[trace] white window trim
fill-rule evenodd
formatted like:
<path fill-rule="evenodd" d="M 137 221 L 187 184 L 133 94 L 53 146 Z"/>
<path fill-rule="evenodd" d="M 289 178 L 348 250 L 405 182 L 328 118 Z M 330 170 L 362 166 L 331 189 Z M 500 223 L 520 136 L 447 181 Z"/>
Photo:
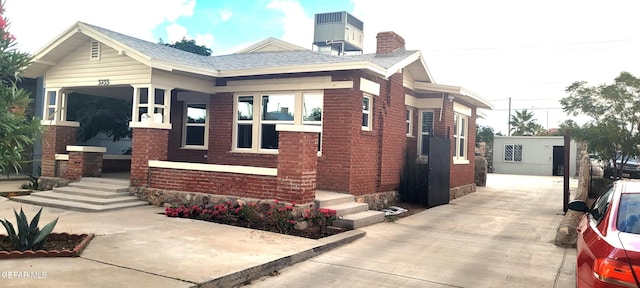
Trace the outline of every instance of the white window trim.
<path fill-rule="evenodd" d="M 470 163 L 467 157 L 469 144 L 468 141 L 468 136 L 469 116 L 456 112 L 454 117 L 459 119 L 464 118 L 465 120 L 465 124 L 463 128 L 462 121 L 454 121 L 454 125 L 458 125 L 457 129 L 457 133 L 453 134 L 455 146 L 453 156 L 453 164 L 468 164 Z M 461 139 L 463 139 L 465 155 L 462 157 L 459 156 L 460 146 L 459 148 L 460 143 L 459 139 L 462 131 L 465 136 Z"/>
<path fill-rule="evenodd" d="M 367 117 L 368 121 L 367 120 L 368 125 L 366 126 L 361 126 L 363 131 L 372 131 L 373 117 L 372 109 L 373 107 L 373 97 L 370 95 L 365 93 L 364 95 L 363 93 L 363 98 L 369 99 L 369 109 L 367 110 L 362 109 L 362 114 L 365 115 L 366 113 Z"/>
<path fill-rule="evenodd" d="M 183 109 L 183 122 L 182 139 L 181 148 L 184 149 L 203 150 L 207 150 L 208 148 L 209 121 L 210 114 L 209 108 L 209 104 L 195 101 L 185 101 Z M 187 123 L 187 119 L 188 115 L 187 112 L 189 104 L 200 104 L 205 105 L 206 114 L 205 115 L 205 123 Z M 194 126 L 200 127 L 205 126 L 204 133 L 204 145 L 186 145 L 187 127 L 189 126 Z"/>
<path fill-rule="evenodd" d="M 262 124 L 303 125 L 310 125 L 322 127 L 322 121 L 303 121 L 303 106 L 305 94 L 319 94 L 324 96 L 323 90 L 312 90 L 308 91 L 278 91 L 260 92 L 238 93 L 234 93 L 234 107 L 233 120 L 232 143 L 231 152 L 270 154 L 278 154 L 278 149 L 265 149 L 261 148 L 261 142 Z M 284 121 L 262 120 L 262 96 L 277 95 L 283 94 L 293 94 L 295 99 L 294 116 L 294 121 Z M 237 148 L 237 142 L 238 124 L 251 123 L 252 127 L 252 139 L 251 148 Z M 241 96 L 253 97 L 253 120 L 238 120 L 238 101 Z M 321 151 L 318 151 L 318 155 L 321 155 Z M 322 112 L 324 115 L 324 106 Z"/>
<path fill-rule="evenodd" d="M 407 107 L 406 109 L 406 113 L 408 112 L 409 117 L 410 118 L 406 119 L 406 124 L 408 124 L 408 131 L 406 135 L 408 137 L 414 137 L 413 130 L 413 117 L 414 119 L 413 112 L 413 107 Z"/>
<path fill-rule="evenodd" d="M 503 155 L 502 160 L 503 162 L 512 163 L 523 163 L 523 161 L 524 155 L 521 155 L 521 157 L 520 161 L 516 161 L 515 158 L 515 148 L 516 146 L 520 146 L 521 153 L 523 153 L 524 148 L 522 144 L 504 144 L 503 149 Z M 511 159 L 513 160 L 505 160 L 506 152 L 506 147 L 508 146 L 512 146 L 512 152 Z"/>
<path fill-rule="evenodd" d="M 174 88 L 155 85 L 132 85 L 134 89 L 132 111 L 132 120 L 130 123 L 130 128 L 146 128 L 167 129 L 171 129 L 170 116 L 171 90 Z M 155 94 L 156 90 L 163 90 L 163 104 L 155 104 Z M 139 109 L 147 107 L 147 114 L 149 117 L 147 121 L 142 121 L 142 116 Z M 147 103 L 140 103 L 141 99 L 141 92 L 145 87 L 147 90 Z M 162 109 L 162 113 L 150 113 L 150 112 L 155 111 L 155 108 Z M 156 119 L 156 115 L 157 115 L 160 119 Z"/>

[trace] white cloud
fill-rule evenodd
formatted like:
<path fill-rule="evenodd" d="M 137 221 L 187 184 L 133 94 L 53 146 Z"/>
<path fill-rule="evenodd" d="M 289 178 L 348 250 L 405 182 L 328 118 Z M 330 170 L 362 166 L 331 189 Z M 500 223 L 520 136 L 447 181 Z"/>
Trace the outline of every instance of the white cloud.
<path fill-rule="evenodd" d="M 213 47 L 214 39 L 215 39 L 213 35 L 209 33 L 205 34 L 196 34 L 195 40 L 197 45 L 203 45 L 208 48 L 209 48 Z"/>
<path fill-rule="evenodd" d="M 158 39 L 154 39 L 152 32 L 157 25 L 166 21 L 173 22 L 179 17 L 192 17 L 195 6 L 195 0 L 165 0 L 147 1 L 113 0 L 106 2 L 99 2 L 80 0 L 60 0 L 56 1 L 42 0 L 8 0 L 5 5 L 6 10 L 5 14 L 9 19 L 11 23 L 10 31 L 16 36 L 20 50 L 25 52 L 34 53 L 71 26 L 78 21 L 84 22 L 157 43 Z"/>
<path fill-rule="evenodd" d="M 166 32 L 168 36 L 168 40 L 167 42 L 172 44 L 181 40 L 184 38 L 188 39 L 192 39 L 188 36 L 187 32 L 187 28 L 184 27 L 180 25 L 174 23 L 169 25 L 166 28 Z"/>
<path fill-rule="evenodd" d="M 281 0 L 273 0 L 267 6 L 267 8 L 281 11 L 284 15 L 277 20 L 282 24 L 283 31 L 282 40 L 304 47 L 309 47 L 313 41 L 313 18 L 307 16 L 301 5 L 297 1 Z"/>
<path fill-rule="evenodd" d="M 218 10 L 218 14 L 222 22 L 224 22 L 228 20 L 233 16 L 232 12 L 226 9 L 220 9 L 222 10 Z"/>

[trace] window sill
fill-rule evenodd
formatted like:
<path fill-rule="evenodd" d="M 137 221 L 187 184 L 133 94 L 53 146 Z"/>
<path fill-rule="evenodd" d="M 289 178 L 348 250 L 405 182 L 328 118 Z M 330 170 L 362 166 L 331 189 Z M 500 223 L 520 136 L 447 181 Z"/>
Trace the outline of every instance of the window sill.
<path fill-rule="evenodd" d="M 454 165 L 461 165 L 468 164 L 471 162 L 468 160 L 460 160 L 454 159 L 453 162 Z"/>
<path fill-rule="evenodd" d="M 180 148 L 180 149 L 187 150 L 204 150 L 204 151 L 208 150 L 208 147 L 196 146 L 183 146 L 181 147 Z"/>

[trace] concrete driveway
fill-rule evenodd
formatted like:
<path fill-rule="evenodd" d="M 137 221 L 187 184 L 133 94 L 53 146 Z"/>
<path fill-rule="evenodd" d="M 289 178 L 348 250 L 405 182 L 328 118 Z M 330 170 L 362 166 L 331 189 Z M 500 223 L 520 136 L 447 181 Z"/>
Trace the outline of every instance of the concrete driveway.
<path fill-rule="evenodd" d="M 455 200 L 448 205 L 439 206 L 399 220 L 365 227 L 366 237 L 306 261 L 284 269 L 276 276 L 266 277 L 252 283 L 250 287 L 512 287 L 574 287 L 575 249 L 557 247 L 553 243 L 558 225 L 562 219 L 562 177 L 547 177 L 489 174 L 487 187 L 479 187 L 477 192 Z"/>

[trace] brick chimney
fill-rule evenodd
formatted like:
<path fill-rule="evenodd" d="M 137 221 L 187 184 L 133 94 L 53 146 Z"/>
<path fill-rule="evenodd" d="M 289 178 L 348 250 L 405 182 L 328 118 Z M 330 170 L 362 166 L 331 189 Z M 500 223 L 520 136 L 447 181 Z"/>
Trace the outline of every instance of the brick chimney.
<path fill-rule="evenodd" d="M 381 32 L 377 34 L 377 45 L 376 54 L 384 54 L 392 52 L 397 49 L 405 47 L 405 40 L 400 36 L 394 32 L 388 31 L 390 32 Z"/>

